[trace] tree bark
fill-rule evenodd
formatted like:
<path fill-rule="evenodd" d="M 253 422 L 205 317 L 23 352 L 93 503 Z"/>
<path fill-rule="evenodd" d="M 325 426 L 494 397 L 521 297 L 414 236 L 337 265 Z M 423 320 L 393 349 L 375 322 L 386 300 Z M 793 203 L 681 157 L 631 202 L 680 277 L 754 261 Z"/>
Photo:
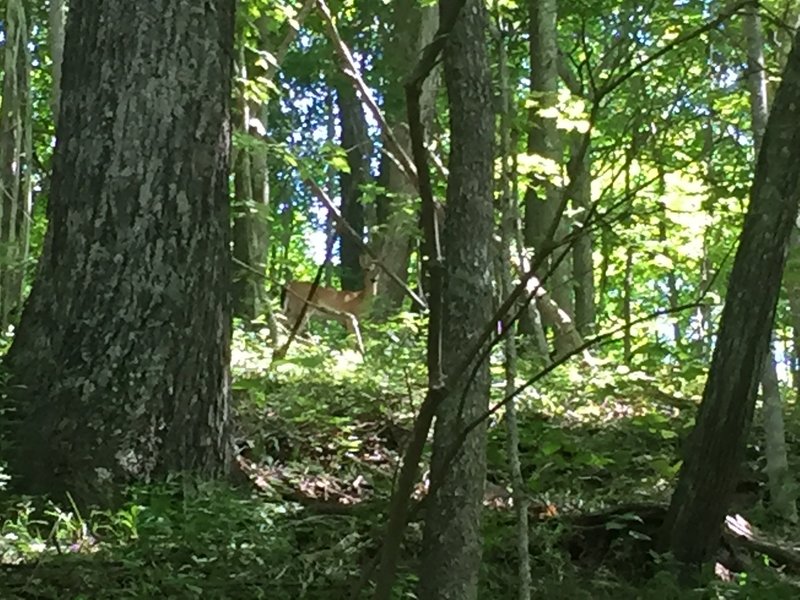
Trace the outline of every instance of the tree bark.
<path fill-rule="evenodd" d="M 393 4 L 392 31 L 385 45 L 389 76 L 385 92 L 384 109 L 394 135 L 409 155 L 411 151 L 409 134 L 405 114 L 403 82 L 408 73 L 409 65 L 415 64 L 422 49 L 430 43 L 438 26 L 438 14 L 435 6 L 421 7 L 416 0 L 395 0 Z M 404 283 L 408 280 L 409 263 L 413 247 L 413 240 L 419 237 L 419 213 L 409 203 L 417 198 L 417 190 L 410 180 L 385 153 L 381 161 L 381 181 L 387 193 L 377 199 L 379 234 L 376 239 L 378 250 L 387 269 L 398 275 Z M 405 297 L 405 290 L 389 277 L 382 277 L 378 283 L 378 311 L 386 316 L 399 309 Z M 439 79 L 438 69 L 434 69 L 423 85 L 420 101 L 423 125 L 429 132 L 434 116 L 434 106 Z"/>
<path fill-rule="evenodd" d="M 446 374 L 451 372 L 464 358 L 462 354 L 476 334 L 491 317 L 492 298 L 490 245 L 493 228 L 493 150 L 494 128 L 491 81 L 485 38 L 489 25 L 483 0 L 467 0 L 449 37 L 444 52 L 444 72 L 450 107 L 451 146 L 444 239 L 446 274 L 444 297 L 443 361 Z M 465 424 L 473 421 L 489 407 L 489 365 L 486 361 L 474 370 L 475 377 L 465 390 L 466 379 L 473 370 L 471 365 L 437 410 L 431 467 L 431 493 L 424 526 L 422 569 L 420 575 L 419 598 L 423 600 L 470 600 L 476 598 L 481 556 L 480 518 L 486 467 L 485 423 L 470 432 L 451 465 L 445 464 Z M 448 14 L 450 0 L 441 0 L 440 15 Z"/>
<path fill-rule="evenodd" d="M 781 396 L 774 352 L 770 349 L 767 355 L 761 380 L 763 395 L 763 422 L 765 434 L 765 448 L 766 470 L 770 494 L 770 507 L 775 514 L 792 523 L 796 523 L 798 519 L 796 503 L 796 484 L 789 468 L 785 436 L 784 403 Z"/>
<path fill-rule="evenodd" d="M 772 500 L 771 505 L 776 514 L 791 522 L 797 522 L 798 517 L 795 499 L 795 490 L 789 470 L 786 448 L 783 403 L 781 396 L 774 352 L 770 344 L 762 378 L 766 468 Z M 763 38 L 757 5 L 750 5 L 745 8 L 744 27 L 748 59 L 747 74 L 755 155 L 757 157 L 760 151 L 768 117 L 767 85 L 766 70 L 763 52 Z"/>
<path fill-rule="evenodd" d="M 337 98 L 341 123 L 341 144 L 346 152 L 349 171 L 340 173 L 342 205 L 342 215 L 355 231 L 363 234 L 365 224 L 364 207 L 361 201 L 363 185 L 368 181 L 369 173 L 368 163 L 370 142 L 367 131 L 367 125 L 362 105 L 349 81 L 342 81 L 337 87 Z M 362 289 L 364 276 L 360 262 L 362 249 L 350 236 L 342 232 L 340 240 L 341 281 L 343 290 L 356 291 Z"/>
<path fill-rule="evenodd" d="M 698 563 L 709 558 L 719 542 L 720 530 L 732 496 L 750 425 L 759 381 L 766 357 L 787 249 L 797 214 L 800 148 L 800 39 L 796 37 L 769 117 L 761 151 L 758 159 L 750 201 L 728 285 L 728 296 L 722 313 L 719 332 L 702 401 L 667 517 L 664 530 L 670 548 L 677 559 L 685 563 Z"/>
<path fill-rule="evenodd" d="M 52 63 L 51 77 L 52 81 L 52 89 L 50 101 L 54 125 L 57 126 L 60 107 L 61 84 L 66 12 L 65 0 L 50 0 L 48 12 L 48 42 Z"/>
<path fill-rule="evenodd" d="M 232 233 L 234 264 L 233 301 L 234 314 L 249 323 L 266 314 L 272 340 L 277 343 L 277 328 L 267 296 L 266 282 L 267 264 L 270 234 L 269 225 L 269 187 L 266 151 L 261 131 L 266 131 L 268 107 L 247 99 L 244 89 L 240 89 L 238 107 L 239 131 L 251 137 L 252 142 L 239 150 L 234 166 L 234 182 L 236 198 Z M 243 50 L 240 54 L 239 67 L 243 82 L 247 79 L 248 67 Z M 253 124 L 254 119 L 258 121 L 258 126 Z"/>
<path fill-rule="evenodd" d="M 590 336 L 594 331 L 596 318 L 593 253 L 594 241 L 591 230 L 587 229 L 576 238 L 572 254 L 572 267 L 574 278 L 575 312 L 575 326 L 582 337 Z M 579 171 L 576 176 L 577 180 L 573 200 L 576 210 L 580 210 L 577 219 L 583 221 L 587 216 L 592 207 L 591 186 L 591 159 L 590 148 L 586 147 Z M 574 136 L 574 141 L 572 147 L 573 154 L 578 152 L 583 138 L 582 133 Z"/>
<path fill-rule="evenodd" d="M 530 26 L 531 92 L 537 103 L 531 110 L 528 143 L 528 151 L 551 161 L 554 168 L 560 167 L 562 160 L 562 145 L 553 115 L 543 115 L 542 112 L 557 106 L 558 79 L 557 16 L 557 4 L 555 0 L 531 0 L 530 5 Z M 525 194 L 525 243 L 539 252 L 545 252 L 546 234 L 557 221 L 556 238 L 560 239 L 567 234 L 565 216 L 557 214 L 560 201 L 560 191 L 548 176 L 534 175 L 534 180 Z M 544 282 L 561 310 L 572 319 L 574 315 L 574 305 L 572 291 L 571 261 L 563 260 L 553 271 L 550 277 Z M 556 354 L 563 354 L 572 350 L 570 340 L 558 334 L 558 327 L 555 336 Z M 549 259 L 542 268 L 540 279 L 551 268 Z M 556 324 L 545 322 L 549 327 Z"/>
<path fill-rule="evenodd" d="M 0 107 L 0 333 L 4 333 L 9 325 L 18 319 L 23 299 L 24 276 L 29 245 L 29 224 L 31 210 L 30 165 L 31 148 L 30 139 L 30 93 L 29 78 L 30 64 L 28 30 L 24 2 L 20 0 L 9 0 L 6 5 L 5 24 L 5 42 L 3 56 L 3 72 L 2 103 Z"/>
<path fill-rule="evenodd" d="M 234 21 L 234 0 L 212 0 L 200 5 L 190 0 L 105 1 L 72 0 L 65 41 L 61 108 L 48 213 L 49 226 L 36 280 L 6 362 L 10 376 L 7 409 L 13 409 L 13 420 L 7 423 L 12 481 L 22 492 L 59 494 L 68 490 L 79 503 L 112 503 L 118 485 L 148 481 L 186 470 L 210 477 L 225 474 L 230 463 L 229 412 L 230 277 L 228 175 L 229 123 Z"/>
<path fill-rule="evenodd" d="M 499 231 L 500 237 L 500 248 L 497 258 L 497 280 L 499 284 L 498 307 L 509 295 L 513 287 L 511 277 L 511 252 L 517 232 L 517 198 L 513 193 L 512 179 L 516 176 L 513 167 L 511 136 L 511 97 L 506 40 L 501 36 L 497 44 L 500 75 L 501 110 L 500 114 L 501 172 L 500 189 L 503 201 Z M 514 398 L 505 407 L 504 417 L 507 438 L 506 447 L 517 528 L 516 539 L 518 566 L 518 600 L 531 600 L 531 575 L 529 541 L 528 499 L 522 472 L 519 447 L 520 443 L 516 406 Z M 517 364 L 516 332 L 512 330 L 504 337 L 505 394 L 512 394 L 516 388 Z"/>

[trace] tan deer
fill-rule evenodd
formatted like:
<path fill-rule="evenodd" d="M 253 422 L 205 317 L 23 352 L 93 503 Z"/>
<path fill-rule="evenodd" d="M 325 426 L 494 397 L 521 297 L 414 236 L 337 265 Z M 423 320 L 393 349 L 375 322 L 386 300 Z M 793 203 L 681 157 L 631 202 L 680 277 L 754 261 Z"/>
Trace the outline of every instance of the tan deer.
<path fill-rule="evenodd" d="M 364 272 L 364 288 L 360 291 L 342 291 L 324 286 L 318 286 L 310 300 L 304 317 L 298 331 L 302 330 L 310 317 L 339 321 L 350 333 L 355 333 L 359 347 L 363 352 L 359 323 L 359 319 L 368 307 L 375 292 L 379 269 L 375 262 L 362 256 L 360 262 Z M 308 297 L 312 286 L 312 282 L 292 280 L 285 285 L 285 296 L 283 310 L 290 328 L 294 326 Z"/>

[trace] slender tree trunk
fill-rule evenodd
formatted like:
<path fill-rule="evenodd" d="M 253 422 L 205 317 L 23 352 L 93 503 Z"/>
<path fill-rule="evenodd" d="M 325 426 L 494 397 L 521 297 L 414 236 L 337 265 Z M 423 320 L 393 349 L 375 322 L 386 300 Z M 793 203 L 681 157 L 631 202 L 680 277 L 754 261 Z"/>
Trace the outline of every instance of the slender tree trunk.
<path fill-rule="evenodd" d="M 720 530 L 731 499 L 746 444 L 746 437 L 751 423 L 758 384 L 767 354 L 787 248 L 797 215 L 800 148 L 800 38 L 796 37 L 768 122 L 756 169 L 750 201 L 728 285 L 728 294 L 721 318 L 719 332 L 701 405 L 665 523 L 665 533 L 674 556 L 684 563 L 698 563 L 709 558 L 719 543 Z"/>
<path fill-rule="evenodd" d="M 601 315 L 605 314 L 608 295 L 611 265 L 611 255 L 613 251 L 613 247 L 612 232 L 610 227 L 601 223 L 600 242 L 601 263 L 599 269 L 600 271 L 598 279 L 597 304 L 596 311 Z"/>
<path fill-rule="evenodd" d="M 796 283 L 788 283 L 784 280 L 784 284 L 788 300 L 791 318 L 792 342 L 792 386 L 794 390 L 795 402 L 795 413 L 800 407 L 800 282 Z M 790 248 L 793 253 L 800 251 L 800 244 L 797 239 L 798 235 L 794 233 Z"/>
<path fill-rule="evenodd" d="M 572 269 L 574 274 L 575 306 L 575 321 L 578 332 L 584 337 L 592 334 L 595 328 L 596 317 L 593 254 L 594 243 L 591 230 L 587 229 L 576 238 L 572 254 Z M 580 211 L 577 218 L 581 223 L 587 217 L 592 207 L 591 186 L 591 157 L 590 150 L 587 146 L 579 170 L 576 175 L 577 182 L 573 199 L 576 210 Z M 575 154 L 579 151 L 583 138 L 582 133 L 574 136 L 571 153 Z"/>
<path fill-rule="evenodd" d="M 234 263 L 233 302 L 234 314 L 249 323 L 266 314 L 272 340 L 277 342 L 277 332 L 270 304 L 267 298 L 266 275 L 270 235 L 269 226 L 269 189 L 266 150 L 261 132 L 265 130 L 269 107 L 246 99 L 244 90 L 239 90 L 238 113 L 240 131 L 251 137 L 252 143 L 238 150 L 234 165 L 235 203 L 232 235 Z M 244 50 L 240 54 L 239 67 L 242 80 L 246 81 L 248 72 Z"/>
<path fill-rule="evenodd" d="M 493 228 L 493 153 L 494 125 L 490 71 L 485 39 L 488 21 L 483 0 L 467 0 L 449 37 L 444 52 L 444 71 L 450 106 L 451 146 L 444 241 L 447 271 L 444 293 L 443 361 L 446 374 L 450 373 L 463 359 L 463 350 L 491 317 L 492 298 L 490 245 Z M 420 600 L 472 600 L 476 599 L 481 557 L 480 519 L 486 467 L 485 423 L 470 432 L 452 463 L 444 465 L 465 424 L 470 423 L 488 408 L 490 378 L 488 361 L 474 369 L 471 365 L 437 411 L 431 467 L 431 494 L 426 512 L 423 540 L 423 556 L 419 590 Z M 447 3 L 458 0 L 441 0 L 440 15 L 450 9 Z M 471 372 L 475 376 L 465 390 L 466 380 Z"/>
<path fill-rule="evenodd" d="M 48 32 L 48 42 L 52 63 L 51 77 L 52 81 L 52 89 L 50 101 L 54 125 L 57 126 L 58 120 L 61 89 L 62 70 L 66 9 L 65 0 L 50 0 L 48 14 L 49 27 Z"/>
<path fill-rule="evenodd" d="M 416 199 L 416 191 L 413 185 L 390 158 L 384 154 L 381 163 L 381 177 L 387 194 L 378 199 L 378 221 L 380 232 L 376 241 L 379 253 L 386 267 L 404 282 L 408 281 L 409 266 L 413 239 L 418 236 L 418 211 L 412 208 L 411 202 Z M 379 280 L 378 294 L 380 298 L 377 308 L 380 315 L 387 315 L 399 309 L 405 297 L 405 290 L 389 277 L 384 277 Z M 410 140 L 408 128 L 405 122 L 392 127 L 394 136 L 410 155 Z"/>
<path fill-rule="evenodd" d="M 629 245 L 626 250 L 626 258 L 623 281 L 622 318 L 625 325 L 625 330 L 623 340 L 623 359 L 625 364 L 630 366 L 632 359 L 632 333 L 631 329 L 632 317 L 633 270 L 634 254 L 633 246 Z"/>
<path fill-rule="evenodd" d="M 500 38 L 498 45 L 498 60 L 501 76 L 501 98 L 500 131 L 502 168 L 501 175 L 501 191 L 503 199 L 503 211 L 500 228 L 500 250 L 497 263 L 497 279 L 500 283 L 499 304 L 510 294 L 512 286 L 510 274 L 511 248 L 514 241 L 517 225 L 516 197 L 512 191 L 512 181 L 514 177 L 511 140 L 511 108 L 506 40 Z M 531 576 L 529 542 L 528 500 L 522 475 L 519 448 L 519 434 L 515 400 L 506 404 L 504 416 L 507 439 L 506 444 L 512 488 L 512 494 L 517 524 L 518 592 L 518 600 L 531 600 Z M 516 388 L 517 358 L 516 337 L 513 331 L 504 336 L 504 349 L 506 393 L 510 395 Z"/>
<path fill-rule="evenodd" d="M 557 6 L 556 0 L 531 0 L 530 5 L 530 17 L 531 91 L 537 102 L 531 110 L 528 143 L 528 151 L 551 161 L 553 168 L 558 168 L 562 162 L 562 146 L 554 117 L 543 112 L 556 106 L 558 89 Z M 539 252 L 545 251 L 544 245 L 548 231 L 557 221 L 556 238 L 561 239 L 566 235 L 568 228 L 564 216 L 557 214 L 560 201 L 559 189 L 551 182 L 552 176 L 535 176 L 525 195 L 525 243 Z M 553 271 L 546 283 L 554 300 L 569 319 L 573 319 L 574 309 L 572 286 L 571 261 L 565 259 Z M 558 355 L 572 350 L 571 341 L 558 334 L 560 326 L 555 333 L 555 347 Z M 540 276 L 549 271 L 551 263 L 548 259 L 543 267 Z M 556 324 L 545 322 L 549 327 Z"/>
<path fill-rule="evenodd" d="M 341 172 L 340 177 L 343 216 L 355 231 L 364 234 L 364 207 L 361 201 L 362 187 L 369 179 L 369 167 L 368 163 L 370 142 L 367 131 L 366 121 L 362 105 L 349 81 L 343 81 L 337 88 L 337 98 L 341 123 L 341 144 L 347 154 L 349 173 Z M 341 281 L 343 290 L 362 290 L 364 278 L 360 262 L 361 248 L 350 236 L 342 232 L 340 238 Z"/>
<path fill-rule="evenodd" d="M 29 243 L 28 228 L 31 209 L 30 185 L 24 184 L 30 181 L 30 109 L 28 33 L 27 19 L 23 0 L 9 0 L 6 4 L 2 99 L 0 106 L 0 332 L 4 332 L 9 324 L 16 321 L 21 310 L 25 269 Z"/>
<path fill-rule="evenodd" d="M 535 353 L 536 358 L 543 366 L 551 363 L 549 348 L 543 322 L 542 312 L 533 294 L 526 309 L 521 315 L 519 327 L 519 331 L 527 333 L 531 339 L 530 346 Z M 520 211 L 520 201 L 517 152 L 512 152 L 511 157 L 511 196 L 513 200 L 514 231 L 516 248 L 516 258 L 523 271 L 527 272 L 530 267 L 530 262 L 524 239 L 524 229 Z M 512 135 L 512 139 L 509 144 L 510 148 L 518 148 L 516 136 Z M 501 66 L 501 73 L 508 77 L 506 64 L 505 68 Z"/>
<path fill-rule="evenodd" d="M 409 65 L 415 64 L 421 51 L 432 39 L 438 25 L 438 15 L 436 6 L 421 7 L 416 0 L 395 0 L 392 4 L 392 29 L 386 47 L 390 75 L 384 103 L 384 110 L 395 137 L 410 156 L 410 140 L 405 115 L 403 80 L 408 74 Z M 413 184 L 385 153 L 381 162 L 381 181 L 386 190 L 386 195 L 378 200 L 378 222 L 380 233 L 376 240 L 377 248 L 385 265 L 405 283 L 408 279 L 409 263 L 415 239 L 419 237 L 418 211 L 410 208 L 410 203 L 416 200 L 417 192 Z M 399 309 L 405 297 L 405 290 L 389 277 L 383 277 L 378 281 L 379 311 L 383 314 L 389 314 Z M 436 68 L 425 81 L 420 99 L 420 108 L 426 130 L 430 130 L 434 115 L 434 106 L 439 78 Z"/>
<path fill-rule="evenodd" d="M 666 202 L 662 201 L 659 205 L 659 241 L 661 244 L 660 250 L 667 258 L 671 263 L 673 260 L 673 251 L 670 245 L 668 237 L 668 226 L 669 220 Z M 670 269 L 666 276 L 667 281 L 668 297 L 667 299 L 671 310 L 675 311 L 679 305 L 679 297 L 677 285 L 677 281 L 674 270 Z M 678 348 L 682 346 L 683 341 L 681 327 L 677 314 L 673 312 L 673 329 L 672 334 L 674 347 Z M 666 195 L 666 185 L 665 174 L 663 170 L 659 170 L 658 189 L 659 197 L 664 198 Z"/>
<path fill-rule="evenodd" d="M 714 163 L 715 147 L 713 129 L 715 114 L 712 101 L 708 99 L 708 115 L 705 120 L 703 131 L 703 152 L 705 163 L 705 175 L 708 186 L 708 197 L 704 199 L 702 209 L 708 216 L 709 225 L 704 228 L 703 239 L 702 257 L 700 263 L 700 280 L 699 289 L 707 290 L 714 275 L 714 266 L 710 254 L 711 248 L 715 243 L 716 233 L 713 229 L 713 218 L 716 206 L 715 189 L 716 174 Z M 698 334 L 694 340 L 695 357 L 705 363 L 713 347 L 712 317 L 710 306 L 703 304 L 697 310 Z M 710 43 L 707 49 L 709 72 L 709 78 L 713 81 L 716 76 L 713 67 L 713 50 Z"/>
<path fill-rule="evenodd" d="M 798 517 L 795 499 L 796 490 L 790 474 L 786 452 L 785 431 L 783 415 L 783 402 L 780 392 L 774 352 L 770 344 L 761 381 L 763 390 L 766 470 L 768 475 L 773 509 L 778 515 L 791 522 L 797 522 Z M 744 29 L 747 43 L 748 69 L 747 77 L 748 83 L 755 154 L 757 158 L 760 151 L 768 117 L 767 84 L 763 51 L 763 39 L 758 7 L 754 5 L 749 5 L 745 8 Z"/>
<path fill-rule="evenodd" d="M 575 316 L 577 330 L 582 337 L 594 333 L 596 317 L 594 267 L 593 255 L 594 245 L 594 236 L 591 228 L 587 228 L 575 240 L 572 253 L 572 270 L 574 278 Z M 573 224 L 576 229 L 583 225 L 592 207 L 591 182 L 591 130 L 584 133 L 576 131 L 571 134 L 570 154 L 572 160 L 583 152 L 582 159 L 574 176 L 573 194 L 571 199 L 576 213 Z M 584 98 L 588 104 L 594 102 L 591 91 L 587 92 L 580 78 L 563 57 L 559 57 L 557 70 L 560 78 L 574 96 Z"/>
<path fill-rule="evenodd" d="M 789 468 L 786 445 L 783 409 L 784 405 L 780 392 L 779 381 L 774 353 L 771 349 L 767 355 L 761 380 L 763 395 L 763 418 L 765 434 L 765 447 L 766 469 L 771 499 L 770 504 L 775 514 L 792 523 L 796 523 L 798 519 L 796 503 L 796 484 Z"/>
<path fill-rule="evenodd" d="M 226 474 L 230 462 L 229 411 L 230 278 L 228 185 L 229 105 L 231 87 L 234 15 L 234 0 L 209 0 L 200 11 L 192 0 L 153 0 L 146 2 L 72 0 L 65 41 L 61 108 L 48 213 L 49 226 L 37 278 L 5 362 L 10 375 L 5 409 L 13 410 L 14 421 L 5 422 L 12 482 L 23 492 L 59 494 L 69 490 L 79 503 L 110 503 L 119 485 L 155 480 L 171 473 L 188 471 L 211 476 Z"/>
<path fill-rule="evenodd" d="M 327 129 L 327 140 L 332 144 L 336 144 L 336 137 L 337 117 L 335 108 L 336 106 L 336 93 L 332 91 L 326 97 L 329 117 L 326 123 Z M 339 174 L 337 170 L 333 165 L 329 165 L 327 171 L 327 192 L 330 197 L 335 197 L 337 192 L 337 181 Z M 335 227 L 335 223 L 332 218 L 328 218 L 325 224 L 325 248 L 332 247 L 337 233 Z M 332 287 L 334 274 L 333 265 L 327 262 L 324 266 L 323 282 L 328 287 Z"/>

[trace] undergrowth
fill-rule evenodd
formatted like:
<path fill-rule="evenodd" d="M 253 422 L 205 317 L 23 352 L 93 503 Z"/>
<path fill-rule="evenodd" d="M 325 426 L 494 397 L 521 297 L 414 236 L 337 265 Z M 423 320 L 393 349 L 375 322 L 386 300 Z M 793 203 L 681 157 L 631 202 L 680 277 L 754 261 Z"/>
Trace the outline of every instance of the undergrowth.
<path fill-rule="evenodd" d="M 129 490 L 125 504 L 116 510 L 81 513 L 66 499 L 56 503 L 5 495 L 0 532 L 0 598 L 123 598 L 338 599 L 370 597 L 369 575 L 379 553 L 396 464 L 424 391 L 425 370 L 408 367 L 422 351 L 422 342 L 411 325 L 391 339 L 371 334 L 365 361 L 345 346 L 334 352 L 319 344 L 298 346 L 285 361 L 268 369 L 260 332 L 238 333 L 234 398 L 238 444 L 249 467 L 250 482 L 243 486 L 181 480 Z M 708 573 L 705 586 L 688 591 L 679 585 L 661 556 L 645 556 L 652 569 L 637 574 L 621 571 L 637 541 L 632 532 L 616 541 L 609 558 L 589 565 L 573 557 L 563 543 L 569 532 L 568 516 L 633 502 L 667 503 L 680 462 L 678 458 L 703 386 L 701 374 L 695 380 L 662 363 L 646 372 L 620 368 L 614 363 L 569 363 L 521 395 L 518 403 L 523 477 L 532 504 L 531 545 L 534 597 L 558 599 L 777 598 L 795 598 L 798 589 L 764 567 L 723 584 Z M 514 598 L 516 594 L 515 522 L 508 505 L 505 433 L 500 412 L 490 421 L 488 485 L 499 492 L 487 502 L 484 521 L 484 558 L 481 574 L 481 598 Z M 395 598 L 413 598 L 422 535 L 420 522 L 413 521 L 407 531 Z M 764 515 L 759 496 L 745 504 L 750 515 Z M 750 470 L 760 473 L 755 447 Z M 493 387 L 493 401 L 500 401 L 502 386 Z"/>

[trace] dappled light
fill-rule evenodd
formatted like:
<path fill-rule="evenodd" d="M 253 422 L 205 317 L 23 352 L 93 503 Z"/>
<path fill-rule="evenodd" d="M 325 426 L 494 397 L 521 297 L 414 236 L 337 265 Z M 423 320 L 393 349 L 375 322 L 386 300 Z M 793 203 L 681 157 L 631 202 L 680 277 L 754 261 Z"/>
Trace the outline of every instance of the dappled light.
<path fill-rule="evenodd" d="M 170 3 L 6 0 L 0 23 L 0 526 L 0 599 L 109 598 L 374 600 L 796 598 L 800 587 L 798 516 L 800 450 L 800 7 L 784 2 L 600 2 L 424 0 L 178 0 Z"/>

